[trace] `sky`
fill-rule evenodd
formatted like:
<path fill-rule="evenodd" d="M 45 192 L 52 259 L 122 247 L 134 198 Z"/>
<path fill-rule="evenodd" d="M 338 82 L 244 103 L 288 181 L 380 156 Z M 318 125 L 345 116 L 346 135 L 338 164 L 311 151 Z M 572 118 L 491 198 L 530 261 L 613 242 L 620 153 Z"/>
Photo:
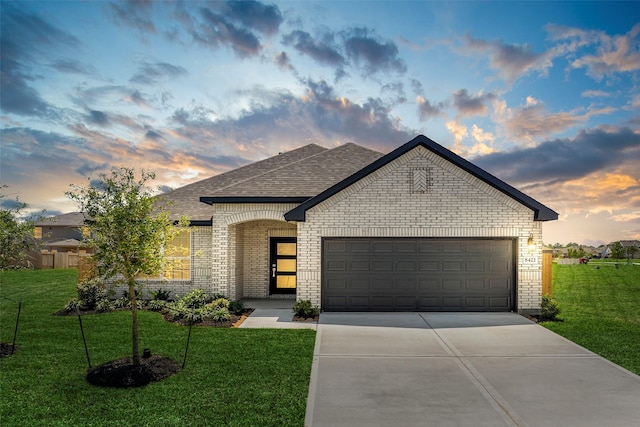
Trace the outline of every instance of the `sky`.
<path fill-rule="evenodd" d="M 82 185 L 117 166 L 156 172 L 159 191 L 167 191 L 312 142 L 329 148 L 350 142 L 387 153 L 422 133 L 558 212 L 560 220 L 543 223 L 544 243 L 600 244 L 625 239 L 640 239 L 640 2 L 456 2 L 384 1 L 212 2 L 0 1 L 0 180 L 5 207 L 19 199 L 35 212 L 45 209 L 49 216 L 78 210 L 65 193 L 72 183 Z"/>

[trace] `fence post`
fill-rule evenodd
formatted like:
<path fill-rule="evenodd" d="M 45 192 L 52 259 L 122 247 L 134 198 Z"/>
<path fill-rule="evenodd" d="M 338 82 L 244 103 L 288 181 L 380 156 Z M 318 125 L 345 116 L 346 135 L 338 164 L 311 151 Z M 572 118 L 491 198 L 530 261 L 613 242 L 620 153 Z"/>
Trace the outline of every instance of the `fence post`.
<path fill-rule="evenodd" d="M 545 295 L 545 294 L 550 295 L 552 294 L 552 250 L 543 250 L 542 259 L 542 294 Z"/>

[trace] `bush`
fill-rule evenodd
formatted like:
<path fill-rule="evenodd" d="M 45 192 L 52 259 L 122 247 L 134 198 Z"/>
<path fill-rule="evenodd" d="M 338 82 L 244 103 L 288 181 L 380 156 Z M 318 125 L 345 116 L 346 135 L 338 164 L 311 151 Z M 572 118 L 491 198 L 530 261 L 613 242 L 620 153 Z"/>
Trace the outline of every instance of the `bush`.
<path fill-rule="evenodd" d="M 161 311 L 166 307 L 167 303 L 168 302 L 164 300 L 154 299 L 148 302 L 147 308 L 152 311 Z"/>
<path fill-rule="evenodd" d="M 307 318 L 313 317 L 319 314 L 319 310 L 318 306 L 312 306 L 311 301 L 309 300 L 299 300 L 294 304 L 293 309 L 295 313 L 298 317 L 302 317 Z"/>
<path fill-rule="evenodd" d="M 219 297 L 211 302 L 210 305 L 215 308 L 229 308 L 230 302 L 229 300 L 223 297 Z"/>
<path fill-rule="evenodd" d="M 201 308 L 206 304 L 208 297 L 204 290 L 200 289 L 196 289 L 189 292 L 181 298 L 182 303 L 189 308 Z"/>
<path fill-rule="evenodd" d="M 106 298 L 105 298 L 101 300 L 96 304 L 95 309 L 96 311 L 101 313 L 110 311 L 114 308 L 112 303 Z"/>
<path fill-rule="evenodd" d="M 238 315 L 242 314 L 245 310 L 244 302 L 240 301 L 231 301 L 229 304 L 228 308 L 229 312 L 234 313 L 232 314 Z"/>
<path fill-rule="evenodd" d="M 74 299 L 69 300 L 63 309 L 63 311 L 68 312 L 75 312 L 76 308 L 80 308 L 82 307 L 82 303 L 78 298 L 74 298 Z"/>
<path fill-rule="evenodd" d="M 164 301 L 169 301 L 170 299 L 171 290 L 165 290 L 160 288 L 156 291 L 152 293 L 152 298 L 153 300 Z"/>
<path fill-rule="evenodd" d="M 541 320 L 553 321 L 557 320 L 557 316 L 560 314 L 561 310 L 556 300 L 554 300 L 550 295 L 546 294 L 542 296 L 541 307 Z"/>
<path fill-rule="evenodd" d="M 107 291 L 104 285 L 94 278 L 80 283 L 77 286 L 78 299 L 80 300 L 82 307 L 88 310 L 96 309 L 96 306 L 103 300 L 107 299 Z"/>

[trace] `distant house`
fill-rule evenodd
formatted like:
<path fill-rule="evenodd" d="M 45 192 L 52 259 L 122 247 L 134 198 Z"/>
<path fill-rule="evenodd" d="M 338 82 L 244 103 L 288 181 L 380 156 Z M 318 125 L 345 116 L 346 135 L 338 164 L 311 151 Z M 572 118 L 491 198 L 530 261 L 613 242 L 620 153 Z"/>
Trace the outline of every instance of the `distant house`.
<path fill-rule="evenodd" d="M 542 222 L 558 219 L 556 212 L 424 136 L 419 136 L 386 155 L 351 143 L 329 149 L 312 144 L 179 188 L 160 197 L 171 203 L 172 217 L 189 216 L 192 226 L 179 237 L 180 270 L 175 268 L 146 283 L 148 288 L 161 287 L 182 294 L 190 289 L 201 288 L 212 294 L 221 293 L 233 299 L 252 298 L 287 298 L 308 300 L 326 311 L 539 311 L 542 291 Z"/>
<path fill-rule="evenodd" d="M 84 242 L 85 235 L 83 229 L 85 217 L 83 213 L 79 212 L 73 212 L 39 220 L 36 222 L 34 231 L 35 237 L 41 240 L 41 244 L 42 252 L 40 257 L 36 257 L 37 261 L 36 266 L 40 268 L 69 267 L 75 267 L 77 260 L 76 255 L 88 253 L 91 251 Z M 64 256 L 60 255 L 56 263 L 55 254 L 68 254 Z M 67 261 L 71 255 L 71 262 Z"/>

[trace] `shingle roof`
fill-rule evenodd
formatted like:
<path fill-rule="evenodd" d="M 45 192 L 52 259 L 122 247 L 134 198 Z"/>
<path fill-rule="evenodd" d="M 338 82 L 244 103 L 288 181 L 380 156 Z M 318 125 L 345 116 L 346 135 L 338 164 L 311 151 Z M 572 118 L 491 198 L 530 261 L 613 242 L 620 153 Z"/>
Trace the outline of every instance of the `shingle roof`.
<path fill-rule="evenodd" d="M 275 156 L 174 190 L 159 197 L 159 200 L 171 202 L 169 209 L 172 218 L 176 219 L 183 215 L 188 216 L 192 222 L 207 221 L 211 219 L 211 208 L 200 201 L 201 197 L 210 201 L 216 198 L 294 198 L 301 201 L 314 196 L 327 188 L 351 175 L 382 156 L 384 154 L 350 143 L 330 149 L 311 144 Z"/>
<path fill-rule="evenodd" d="M 422 146 L 485 182 L 510 197 L 533 210 L 534 214 L 534 220 L 539 221 L 557 220 L 558 216 L 556 212 L 482 169 L 478 167 L 423 135 L 419 136 L 384 156 L 350 176 L 301 204 L 285 214 L 285 219 L 289 221 L 304 221 L 307 210 L 339 192 L 418 146 Z"/>
<path fill-rule="evenodd" d="M 54 226 L 61 227 L 81 227 L 84 223 L 85 218 L 83 212 L 72 212 L 70 213 L 64 214 L 53 217 L 45 218 L 39 221 L 35 222 L 34 226 L 41 227 L 50 227 Z"/>

